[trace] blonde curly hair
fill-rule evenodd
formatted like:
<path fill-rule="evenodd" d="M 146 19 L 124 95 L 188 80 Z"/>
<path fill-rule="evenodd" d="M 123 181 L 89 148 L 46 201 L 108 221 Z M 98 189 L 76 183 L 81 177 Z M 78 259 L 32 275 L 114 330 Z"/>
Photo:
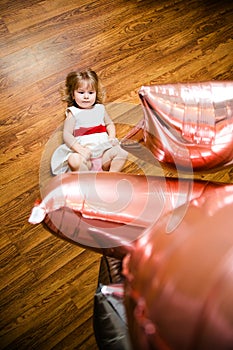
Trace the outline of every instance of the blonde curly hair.
<path fill-rule="evenodd" d="M 96 99 L 95 103 L 103 103 L 104 98 L 105 96 L 105 92 L 103 87 L 96 72 L 90 69 L 86 69 L 86 70 L 78 72 L 79 71 L 74 71 L 69 73 L 66 78 L 65 87 L 61 89 L 62 99 L 62 100 L 67 102 L 68 107 L 72 106 L 74 102 L 74 90 L 78 89 L 83 83 L 83 82 L 87 82 L 88 86 L 89 86 L 96 91 Z"/>

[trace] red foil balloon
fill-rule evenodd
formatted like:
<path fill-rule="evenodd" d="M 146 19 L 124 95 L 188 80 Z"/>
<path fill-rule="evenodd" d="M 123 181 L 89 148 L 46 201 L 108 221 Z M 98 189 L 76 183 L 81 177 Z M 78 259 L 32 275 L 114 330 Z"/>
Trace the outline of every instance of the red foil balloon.
<path fill-rule="evenodd" d="M 95 172 L 73 172 L 56 176 L 50 180 L 46 188 L 43 192 L 43 200 L 33 208 L 29 222 L 35 224 L 42 222 L 54 233 L 74 243 L 107 255 L 122 257 L 132 249 L 135 240 L 144 234 L 145 229 L 158 221 L 163 214 L 170 212 L 167 223 L 167 231 L 171 230 L 182 219 L 191 200 L 200 197 L 216 185 L 205 182 L 194 182 L 190 180 L 172 179 L 140 175 L 133 175 L 121 173 Z M 182 208 L 178 216 L 173 210 L 178 207 Z"/>
<path fill-rule="evenodd" d="M 158 161 L 172 165 L 182 169 L 191 170 L 206 170 L 213 169 L 220 166 L 233 163 L 233 82 L 229 81 L 217 82 L 210 82 L 183 84 L 175 84 L 144 86 L 140 89 L 139 94 L 144 112 L 144 119 L 130 131 L 130 132 L 121 142 L 122 147 L 129 152 L 133 153 L 137 156 L 144 157 L 138 144 L 144 144 Z"/>
<path fill-rule="evenodd" d="M 190 349 L 201 350 L 214 349 L 229 350 L 233 348 L 233 232 L 232 220 L 233 208 L 233 185 L 227 185 L 213 188 L 198 199 L 193 200 L 181 222 L 170 234 L 166 234 L 167 217 L 163 216 L 155 226 L 148 229 L 135 245 L 135 249 L 124 260 L 124 273 L 126 278 L 125 289 L 125 298 L 129 329 L 134 349 L 146 350 L 151 349 L 161 350 L 168 349 L 173 350 Z"/>

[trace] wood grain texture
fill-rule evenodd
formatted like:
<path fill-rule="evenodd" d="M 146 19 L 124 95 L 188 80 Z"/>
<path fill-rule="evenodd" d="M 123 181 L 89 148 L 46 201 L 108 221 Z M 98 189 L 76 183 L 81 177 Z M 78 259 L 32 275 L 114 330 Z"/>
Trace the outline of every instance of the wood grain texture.
<path fill-rule="evenodd" d="M 92 327 L 93 297 L 96 287 L 100 259 L 99 255 L 63 241 L 54 236 L 41 225 L 33 226 L 27 222 L 33 203 L 40 195 L 40 189 L 50 177 L 49 158 L 53 147 L 57 145 L 64 116 L 65 105 L 61 102 L 59 89 L 69 71 L 90 67 L 98 72 L 107 91 L 106 107 L 117 125 L 118 137 L 122 137 L 142 116 L 138 93 L 140 86 L 148 84 L 203 81 L 208 80 L 233 80 L 233 6 L 232 1 L 198 0 L 157 0 L 116 0 L 112 1 L 66 0 L 26 0 L 22 1 L 0 0 L 0 33 L 1 137 L 0 141 L 1 149 L 1 235 L 0 239 L 1 283 L 0 306 L 1 310 L 0 329 L 0 349 L 88 349 L 97 349 Z M 132 156 L 124 168 L 124 172 L 159 174 L 178 176 L 172 170 L 165 167 L 153 167 L 145 163 L 138 164 Z M 233 183 L 233 167 L 210 173 L 196 173 L 196 178 Z"/>

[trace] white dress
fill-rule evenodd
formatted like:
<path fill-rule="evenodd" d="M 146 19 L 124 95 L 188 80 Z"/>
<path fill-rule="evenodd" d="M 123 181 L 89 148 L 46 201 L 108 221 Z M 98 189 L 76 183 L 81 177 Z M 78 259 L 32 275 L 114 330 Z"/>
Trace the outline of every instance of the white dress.
<path fill-rule="evenodd" d="M 70 135 L 70 139 L 65 143 L 59 146 L 54 152 L 51 159 L 51 170 L 53 175 L 57 175 L 69 171 L 68 160 L 69 155 L 74 152 L 69 146 L 68 148 L 67 142 L 71 147 L 74 142 L 78 141 L 80 145 L 84 146 L 88 146 L 92 152 L 92 159 L 96 158 L 101 157 L 104 151 L 112 147 L 112 144 L 108 140 L 108 136 L 107 132 L 100 132 L 79 136 L 74 136 Z M 105 126 L 105 120 L 112 122 L 106 112 L 104 105 L 100 104 L 96 104 L 90 109 L 81 109 L 74 106 L 68 107 L 66 111 L 66 118 L 70 111 L 75 120 L 74 130 L 78 130 L 81 128 L 90 128 L 100 126 Z"/>

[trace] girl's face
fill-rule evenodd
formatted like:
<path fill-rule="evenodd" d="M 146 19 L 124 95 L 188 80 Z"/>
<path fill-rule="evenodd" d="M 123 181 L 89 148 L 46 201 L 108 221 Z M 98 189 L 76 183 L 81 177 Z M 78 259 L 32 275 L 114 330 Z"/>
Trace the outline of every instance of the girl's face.
<path fill-rule="evenodd" d="M 80 108 L 87 109 L 92 108 L 96 101 L 96 91 L 88 82 L 84 82 L 76 89 L 75 89 L 73 94 L 74 96 L 75 101 Z"/>

